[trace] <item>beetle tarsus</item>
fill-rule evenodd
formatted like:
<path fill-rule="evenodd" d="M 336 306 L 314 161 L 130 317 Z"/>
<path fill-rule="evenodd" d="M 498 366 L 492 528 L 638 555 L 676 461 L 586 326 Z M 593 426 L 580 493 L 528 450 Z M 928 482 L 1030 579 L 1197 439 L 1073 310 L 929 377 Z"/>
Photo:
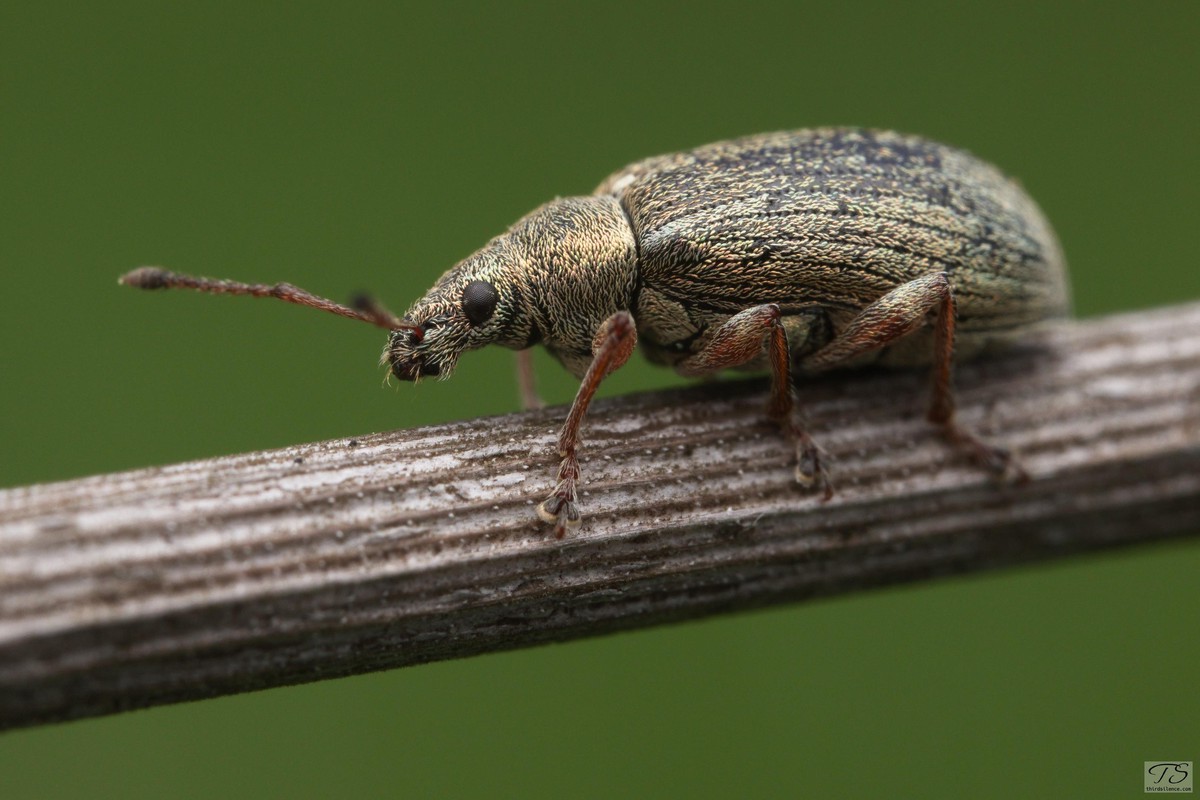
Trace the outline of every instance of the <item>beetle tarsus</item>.
<path fill-rule="evenodd" d="M 828 477 L 828 472 L 823 463 L 823 452 L 805 430 L 793 424 L 786 432 L 789 437 L 794 439 L 796 446 L 797 462 L 795 470 L 795 480 L 806 489 L 820 489 L 823 501 L 829 501 L 835 492 Z"/>
<path fill-rule="evenodd" d="M 991 473 L 997 478 L 1009 483 L 1020 484 L 1028 482 L 1030 477 L 1017 458 L 1008 449 L 990 444 L 971 431 L 951 421 L 942 424 L 943 435 L 953 446 L 964 452 L 973 463 Z"/>
<path fill-rule="evenodd" d="M 568 528 L 576 527 L 582 521 L 578 506 L 578 493 L 577 486 L 580 473 L 576 457 L 573 452 L 565 455 L 560 465 L 556 489 L 537 508 L 537 514 L 544 521 L 555 526 L 555 538 L 563 538 Z"/>
<path fill-rule="evenodd" d="M 573 482 L 560 484 L 553 494 L 540 504 L 537 508 L 538 515 L 544 522 L 554 525 L 555 537 L 559 539 L 563 539 L 568 529 L 579 525 L 581 518 L 577 503 L 573 499 L 576 495 L 576 488 Z"/>

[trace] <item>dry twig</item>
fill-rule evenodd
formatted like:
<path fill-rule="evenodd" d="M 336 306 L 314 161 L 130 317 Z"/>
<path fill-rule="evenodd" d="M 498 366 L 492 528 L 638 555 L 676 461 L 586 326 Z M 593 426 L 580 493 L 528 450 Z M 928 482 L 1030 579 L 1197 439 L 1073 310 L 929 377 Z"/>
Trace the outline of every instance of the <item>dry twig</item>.
<path fill-rule="evenodd" d="M 1072 324 L 1050 334 L 1047 349 L 963 367 L 958 377 L 962 419 L 1020 454 L 1033 479 L 1023 486 L 999 486 L 958 458 L 922 419 L 925 377 L 892 373 L 838 374 L 801 388 L 814 434 L 831 455 L 838 494 L 828 504 L 797 489 L 785 464 L 789 449 L 762 416 L 763 382 L 728 383 L 598 402 L 585 425 L 583 528 L 563 542 L 554 540 L 532 511 L 551 487 L 561 408 L 307 445 L 0 492 L 0 726 L 20 726 L 356 673 L 657 623 L 723 611 L 1200 532 L 1200 304 Z"/>

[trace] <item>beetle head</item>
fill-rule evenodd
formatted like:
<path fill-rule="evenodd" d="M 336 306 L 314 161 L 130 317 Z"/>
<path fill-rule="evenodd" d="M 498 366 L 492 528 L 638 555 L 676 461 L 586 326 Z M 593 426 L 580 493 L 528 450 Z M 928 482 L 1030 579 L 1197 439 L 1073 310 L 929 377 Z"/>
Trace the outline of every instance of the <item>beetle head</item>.
<path fill-rule="evenodd" d="M 464 351 L 494 344 L 520 350 L 541 342 L 572 371 L 581 377 L 590 362 L 593 336 L 604 320 L 617 310 L 630 307 L 636 282 L 636 245 L 627 219 L 615 198 L 592 196 L 557 199 L 531 212 L 471 256 L 444 274 L 401 320 L 365 296 L 345 306 L 289 284 L 253 284 L 174 273 L 158 267 L 141 267 L 121 277 L 119 282 L 147 290 L 182 288 L 218 294 L 269 297 L 362 321 L 391 331 L 381 361 L 400 379 L 413 382 L 423 377 L 449 378 Z"/>
<path fill-rule="evenodd" d="M 395 376 L 408 381 L 428 376 L 449 377 L 463 351 L 494 344 L 520 350 L 541 342 L 575 374 L 581 376 L 590 362 L 593 336 L 604 320 L 617 310 L 630 307 L 636 281 L 636 245 L 628 219 L 617 201 L 610 197 L 593 196 L 560 198 L 535 209 L 481 249 L 443 275 L 423 298 L 413 305 L 395 327 L 383 356 Z"/>
<path fill-rule="evenodd" d="M 515 272 L 515 260 L 506 242 L 495 240 L 485 248 L 443 275 L 427 294 L 412 306 L 401 321 L 403 325 L 392 332 L 382 358 L 397 378 L 412 381 L 425 377 L 447 378 L 452 374 L 459 357 L 464 351 L 495 343 L 510 343 L 514 335 L 514 322 L 522 321 L 521 297 L 513 279 Z"/>

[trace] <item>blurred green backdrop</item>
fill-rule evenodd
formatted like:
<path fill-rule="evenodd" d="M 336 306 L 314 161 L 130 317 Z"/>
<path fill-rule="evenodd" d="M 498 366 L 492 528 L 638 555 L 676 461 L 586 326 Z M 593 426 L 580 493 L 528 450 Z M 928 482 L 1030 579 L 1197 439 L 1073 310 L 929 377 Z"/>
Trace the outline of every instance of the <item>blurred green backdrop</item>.
<path fill-rule="evenodd" d="M 219 276 L 290 281 L 336 298 L 367 287 L 400 311 L 445 269 L 543 200 L 588 191 L 610 171 L 638 158 L 750 132 L 838 123 L 898 128 L 964 146 L 1020 177 L 1057 226 L 1072 266 L 1078 314 L 1089 315 L 1200 298 L 1195 256 L 1200 4 L 1164 3 L 954 3 L 596 4 L 222 3 L 6 4 L 0 15 L 0 262 L 4 280 L 0 485 L 10 486 L 512 410 L 517 406 L 508 352 L 470 354 L 453 381 L 381 390 L 379 331 L 281 304 L 120 290 L 116 275 L 146 262 Z M 1200 759 L 1200 697 L 1197 692 L 1200 549 L 1192 542 L 542 648 L 18 732 L 0 737 L 0 797 L 610 796 L 1128 796 L 1139 794 L 1143 759 Z M 674 383 L 677 379 L 638 362 L 606 385 L 609 394 Z M 543 390 L 555 403 L 570 400 L 574 382 L 539 354 Z"/>

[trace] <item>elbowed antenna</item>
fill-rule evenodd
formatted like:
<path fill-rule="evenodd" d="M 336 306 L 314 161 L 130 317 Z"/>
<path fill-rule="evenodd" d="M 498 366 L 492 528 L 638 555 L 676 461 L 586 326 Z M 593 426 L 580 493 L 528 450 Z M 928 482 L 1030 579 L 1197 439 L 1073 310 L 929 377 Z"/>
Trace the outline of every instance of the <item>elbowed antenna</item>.
<path fill-rule="evenodd" d="M 289 283 L 265 284 L 248 284 L 235 281 L 212 279 L 176 273 L 158 267 L 146 266 L 133 270 L 118 278 L 121 284 L 148 290 L 171 288 L 183 288 L 216 294 L 247 295 L 258 297 L 272 297 L 291 303 L 321 310 L 372 324 L 388 330 L 412 330 L 419 338 L 422 333 L 420 327 L 405 323 L 369 296 L 361 295 L 356 298 L 354 309 L 313 294 Z"/>

